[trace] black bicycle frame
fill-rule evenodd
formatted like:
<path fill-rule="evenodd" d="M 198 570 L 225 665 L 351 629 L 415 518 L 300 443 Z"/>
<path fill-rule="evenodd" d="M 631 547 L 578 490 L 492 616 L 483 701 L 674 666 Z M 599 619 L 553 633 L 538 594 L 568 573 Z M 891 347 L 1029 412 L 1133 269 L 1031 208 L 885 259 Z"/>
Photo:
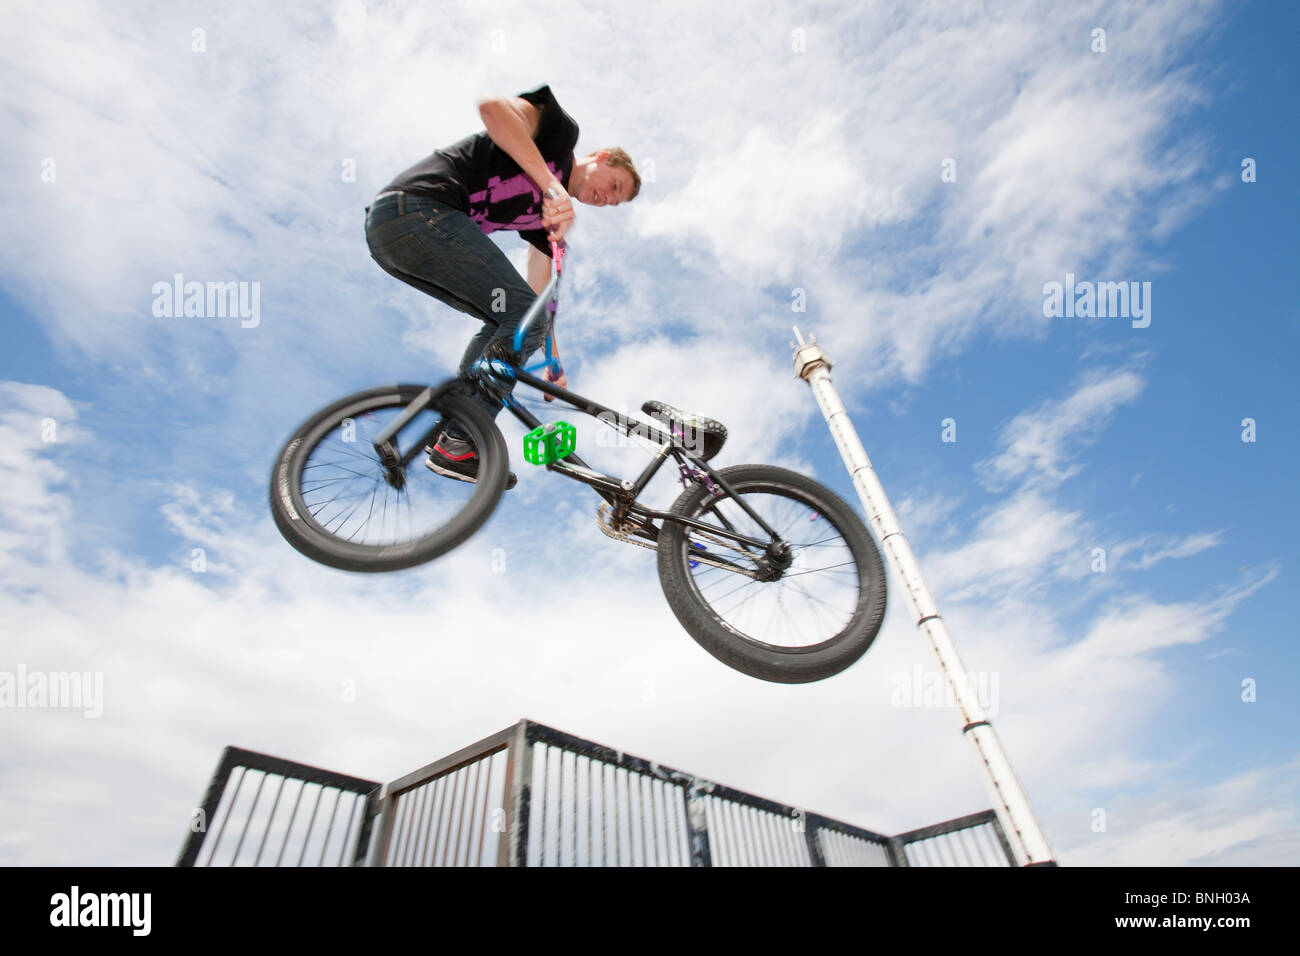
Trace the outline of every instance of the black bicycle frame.
<path fill-rule="evenodd" d="M 701 456 L 691 450 L 673 434 L 623 415 L 608 407 L 512 366 L 516 379 L 565 403 L 583 413 L 611 423 L 626 435 L 635 430 L 649 440 L 660 445 L 660 450 L 635 481 L 622 480 L 593 470 L 575 453 L 546 466 L 549 470 L 592 486 L 615 510 L 616 517 L 622 518 L 619 509 L 634 517 L 672 521 L 765 549 L 779 540 L 779 536 Z M 643 506 L 636 500 L 671 454 L 684 469 L 701 472 L 744 510 L 771 538 L 768 542 L 738 533 L 721 514 L 716 515 L 728 529 L 723 533 L 715 526 Z M 532 430 L 543 423 L 520 404 L 508 397 L 504 405 L 516 418 Z"/>
<path fill-rule="evenodd" d="M 629 516 L 635 519 L 670 521 L 766 550 L 779 543 L 779 536 L 735 491 L 719 473 L 675 435 L 625 415 L 502 361 L 498 365 L 517 381 L 549 395 L 584 414 L 606 421 L 627 435 L 634 431 L 662 447 L 634 482 L 594 470 L 575 453 L 545 466 L 551 471 L 593 487 L 612 508 L 614 520 L 621 522 Z M 724 528 L 647 507 L 636 500 L 670 456 L 678 462 L 684 478 L 704 475 L 706 486 L 720 488 L 771 538 L 765 541 L 738 532 L 720 513 L 716 515 Z M 467 380 L 454 377 L 435 387 L 427 387 L 374 439 L 374 448 L 388 472 L 390 483 L 399 488 L 404 484 L 405 466 L 440 434 L 444 421 L 440 419 L 403 453 L 398 447 L 397 435 L 419 413 L 432 405 L 439 397 Z M 504 407 L 531 430 L 544 424 L 510 395 L 503 400 Z M 657 528 L 643 524 L 644 536 L 657 540 Z M 476 382 L 475 387 L 488 387 Z"/>

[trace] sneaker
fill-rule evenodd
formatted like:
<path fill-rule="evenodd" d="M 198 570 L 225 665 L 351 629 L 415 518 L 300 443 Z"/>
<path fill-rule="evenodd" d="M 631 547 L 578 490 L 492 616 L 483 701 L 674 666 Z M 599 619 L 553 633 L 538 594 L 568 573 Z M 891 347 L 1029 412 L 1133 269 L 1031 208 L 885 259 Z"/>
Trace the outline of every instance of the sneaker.
<path fill-rule="evenodd" d="M 479 461 L 476 453 L 468 441 L 460 440 L 443 433 L 437 440 L 434 446 L 424 449 L 430 455 L 426 462 L 427 467 L 436 473 L 459 480 L 474 483 L 477 479 Z M 507 472 L 506 490 L 513 488 L 517 482 L 517 478 L 513 472 Z"/>

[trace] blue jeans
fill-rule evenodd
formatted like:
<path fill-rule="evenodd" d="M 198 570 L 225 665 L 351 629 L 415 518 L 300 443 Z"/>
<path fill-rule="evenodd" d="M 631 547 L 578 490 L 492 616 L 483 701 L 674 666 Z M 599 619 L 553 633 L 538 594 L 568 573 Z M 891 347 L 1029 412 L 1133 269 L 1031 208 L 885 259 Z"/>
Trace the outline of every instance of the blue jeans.
<path fill-rule="evenodd" d="M 386 272 L 456 309 L 480 319 L 484 326 L 469 342 L 457 371 L 462 375 L 483 355 L 508 358 L 520 366 L 545 342 L 546 322 L 539 321 L 527 332 L 521 352 L 514 352 L 513 340 L 520 321 L 537 296 L 507 257 L 464 212 L 434 199 L 407 193 L 381 196 L 366 210 L 366 239 L 373 258 Z M 476 393 L 477 399 L 493 418 L 501 411 L 502 405 Z"/>

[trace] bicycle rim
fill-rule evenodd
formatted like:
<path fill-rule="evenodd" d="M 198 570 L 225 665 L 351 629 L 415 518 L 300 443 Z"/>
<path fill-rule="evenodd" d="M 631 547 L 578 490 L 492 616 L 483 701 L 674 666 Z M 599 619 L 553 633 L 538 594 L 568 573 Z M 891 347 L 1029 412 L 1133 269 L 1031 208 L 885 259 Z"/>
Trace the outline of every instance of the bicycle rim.
<path fill-rule="evenodd" d="M 395 393 L 362 399 L 342 409 L 304 436 L 300 465 L 294 469 L 294 498 L 306 526 L 328 539 L 378 554 L 435 541 L 470 508 L 479 486 L 433 472 L 425 464 L 427 456 L 421 449 L 405 469 L 402 488 L 389 483 L 374 446 L 374 439 L 401 413 L 411 397 Z M 401 432 L 406 445 L 428 431 L 444 416 L 427 408 L 419 413 Z"/>

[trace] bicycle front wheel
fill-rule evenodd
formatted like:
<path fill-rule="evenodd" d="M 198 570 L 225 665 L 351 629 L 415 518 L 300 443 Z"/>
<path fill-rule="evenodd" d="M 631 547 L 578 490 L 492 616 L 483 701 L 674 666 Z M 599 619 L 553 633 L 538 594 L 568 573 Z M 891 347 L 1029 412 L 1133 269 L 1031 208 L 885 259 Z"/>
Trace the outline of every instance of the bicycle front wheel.
<path fill-rule="evenodd" d="M 770 581 L 758 561 L 764 551 L 717 534 L 665 519 L 658 538 L 658 569 L 665 596 L 681 624 L 704 649 L 728 666 L 759 679 L 782 683 L 805 683 L 835 675 L 857 661 L 870 647 L 882 624 L 886 603 L 884 568 L 876 544 L 854 510 L 829 489 L 795 472 L 769 466 L 739 464 L 718 472 L 754 512 L 790 546 L 791 564 Z M 765 541 L 769 537 L 732 496 L 713 494 L 697 483 L 682 493 L 670 511 L 720 530 L 727 529 Z"/>
<path fill-rule="evenodd" d="M 272 473 L 269 502 L 278 529 L 295 549 L 316 561 L 339 569 L 370 572 L 400 570 L 431 560 L 464 542 L 486 521 L 498 504 L 506 483 L 508 454 L 501 432 L 483 409 L 459 392 L 448 391 L 409 421 L 398 434 L 399 447 L 410 448 L 417 442 L 416 452 L 395 482 L 381 462 L 373 442 L 425 389 L 421 385 L 393 385 L 363 391 L 337 401 L 304 423 L 282 449 Z M 478 458 L 478 481 L 470 484 L 428 470 L 422 444 L 435 438 L 440 423 L 454 423 L 466 434 Z"/>

